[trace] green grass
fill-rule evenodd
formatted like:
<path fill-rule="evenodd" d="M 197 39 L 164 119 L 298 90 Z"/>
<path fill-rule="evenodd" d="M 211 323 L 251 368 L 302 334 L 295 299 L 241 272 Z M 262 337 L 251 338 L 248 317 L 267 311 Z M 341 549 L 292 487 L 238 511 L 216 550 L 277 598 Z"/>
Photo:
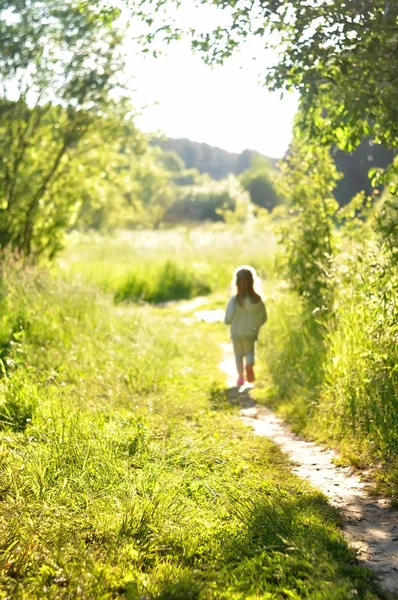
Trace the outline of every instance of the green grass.
<path fill-rule="evenodd" d="M 118 302 L 126 300 L 140 300 L 152 303 L 158 303 L 173 300 L 189 299 L 197 296 L 209 294 L 210 288 L 206 281 L 204 276 L 198 276 L 196 272 L 188 267 L 182 267 L 174 262 L 169 261 L 156 265 L 156 269 L 146 268 L 137 268 L 131 272 L 127 271 L 117 284 L 115 295 L 115 300 Z"/>
<path fill-rule="evenodd" d="M 396 505 L 398 498 L 398 464 L 396 459 L 398 447 L 398 413 L 397 402 L 398 382 L 397 307 L 396 303 L 397 273 L 392 269 L 386 285 L 381 278 L 383 256 L 366 251 L 366 246 L 351 247 L 336 257 L 334 281 L 334 307 L 330 313 L 312 315 L 298 296 L 288 290 L 285 285 L 280 285 L 269 299 L 269 321 L 261 335 L 259 355 L 264 366 L 261 390 L 257 390 L 257 399 L 273 406 L 291 425 L 295 430 L 311 438 L 333 445 L 353 466 L 371 468 L 376 489 L 389 496 Z M 323 325 L 316 325 L 321 318 Z"/>
<path fill-rule="evenodd" d="M 116 598 L 137 599 L 220 599 L 243 600 L 250 599 L 373 600 L 383 597 L 368 572 L 358 567 L 338 528 L 338 516 L 320 494 L 292 475 L 285 457 L 266 439 L 253 437 L 224 399 L 222 379 L 218 370 L 220 325 L 187 325 L 176 311 L 148 306 L 114 305 L 111 297 L 82 282 L 13 267 L 3 273 L 1 337 L 3 376 L 0 382 L 1 413 L 0 490 L 0 597 L 24 599 Z"/>
<path fill-rule="evenodd" d="M 305 309 L 297 295 L 286 287 L 285 282 L 278 282 L 267 302 L 268 321 L 260 333 L 257 351 L 257 360 L 259 375 L 254 395 L 257 402 L 266 404 L 276 410 L 281 417 L 288 422 L 293 431 L 323 442 L 331 441 L 327 432 L 323 433 L 316 421 L 326 359 L 326 346 L 315 316 L 305 313 Z"/>
<path fill-rule="evenodd" d="M 261 226 L 241 226 L 234 229 L 223 224 L 216 224 L 191 229 L 183 227 L 165 231 L 141 231 L 119 234 L 114 237 L 102 238 L 96 235 L 75 236 L 74 242 L 58 261 L 58 268 L 65 273 L 98 284 L 105 290 L 113 294 L 116 300 L 141 300 L 152 303 L 189 298 L 221 290 L 227 295 L 233 271 L 239 264 L 250 264 L 257 268 L 260 276 L 265 280 L 272 279 L 275 248 L 275 238 L 271 231 Z"/>

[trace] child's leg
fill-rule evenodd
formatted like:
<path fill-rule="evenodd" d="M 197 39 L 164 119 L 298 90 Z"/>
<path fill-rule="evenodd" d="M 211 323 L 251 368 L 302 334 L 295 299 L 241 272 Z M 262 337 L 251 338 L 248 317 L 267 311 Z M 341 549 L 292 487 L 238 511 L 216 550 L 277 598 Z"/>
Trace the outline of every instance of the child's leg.
<path fill-rule="evenodd" d="M 246 361 L 246 365 L 250 365 L 253 366 L 255 361 L 255 352 L 254 348 L 255 340 L 251 339 L 244 339 L 246 340 L 242 340 L 242 352 L 245 357 Z"/>
<path fill-rule="evenodd" d="M 249 340 L 245 340 L 244 348 L 244 352 L 246 361 L 246 371 L 247 380 L 250 384 L 255 381 L 255 377 L 253 367 L 255 360 L 255 356 L 254 349 L 255 341 L 251 339 L 247 339 Z"/>
<path fill-rule="evenodd" d="M 239 378 L 239 382 L 241 379 L 243 380 L 243 376 L 244 372 L 243 363 L 244 349 L 241 340 L 232 340 L 235 357 L 236 366 Z M 243 381 L 242 382 L 241 384 L 243 384 Z"/>

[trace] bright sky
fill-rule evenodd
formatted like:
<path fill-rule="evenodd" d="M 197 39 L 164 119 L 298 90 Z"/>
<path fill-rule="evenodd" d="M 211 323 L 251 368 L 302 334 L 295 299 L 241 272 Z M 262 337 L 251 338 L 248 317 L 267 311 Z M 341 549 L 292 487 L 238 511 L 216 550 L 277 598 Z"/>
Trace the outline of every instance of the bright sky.
<path fill-rule="evenodd" d="M 172 44 L 164 49 L 164 54 L 156 59 L 151 56 L 129 52 L 128 75 L 134 78 L 133 87 L 137 90 L 133 97 L 134 105 L 143 112 L 136 120 L 138 127 L 147 132 L 161 132 L 170 137 L 182 137 L 220 147 L 233 152 L 240 152 L 247 148 L 256 150 L 270 157 L 281 157 L 287 149 L 291 137 L 292 121 L 297 108 L 297 95 L 287 93 L 282 100 L 279 94 L 271 93 L 259 84 L 261 72 L 276 56 L 263 50 L 263 42 L 259 40 L 249 40 L 239 54 L 228 60 L 224 65 L 211 68 L 204 64 L 200 56 L 191 52 L 188 40 L 183 40 Z M 209 18 L 209 7 L 202 7 L 200 18 L 208 27 L 209 20 L 214 23 L 217 19 L 213 11 Z M 192 18 L 192 4 L 190 14 Z"/>

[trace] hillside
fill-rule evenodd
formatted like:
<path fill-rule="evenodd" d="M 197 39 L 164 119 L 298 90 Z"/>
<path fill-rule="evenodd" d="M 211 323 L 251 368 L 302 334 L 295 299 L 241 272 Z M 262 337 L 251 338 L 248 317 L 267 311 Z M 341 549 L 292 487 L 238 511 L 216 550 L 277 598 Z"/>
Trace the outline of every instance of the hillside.
<path fill-rule="evenodd" d="M 208 173 L 213 179 L 220 180 L 231 174 L 239 175 L 250 167 L 254 156 L 261 156 L 267 160 L 275 167 L 278 159 L 265 157 L 255 150 L 245 150 L 241 153 L 232 153 L 220 148 L 204 143 L 195 142 L 185 138 L 174 139 L 170 138 L 155 138 L 150 144 L 159 146 L 166 151 L 175 152 L 184 162 L 187 168 L 195 168 L 201 173 Z M 386 149 L 382 146 L 374 143 L 368 137 L 351 154 L 336 150 L 333 154 L 336 165 L 343 176 L 337 184 L 334 195 L 340 206 L 346 205 L 358 192 L 363 190 L 368 194 L 372 194 L 372 186 L 368 175 L 369 169 L 377 167 L 384 168 L 390 164 L 393 158 L 393 152 Z"/>
<path fill-rule="evenodd" d="M 247 149 L 240 153 L 232 153 L 226 150 L 203 143 L 195 142 L 185 138 L 171 139 L 173 138 L 156 138 L 152 140 L 151 144 L 161 147 L 163 150 L 174 152 L 181 157 L 185 165 L 188 169 L 195 168 L 201 173 L 207 173 L 214 179 L 219 180 L 224 178 L 231 174 L 238 175 L 250 167 L 254 156 L 262 156 L 274 166 L 277 159 L 265 157 L 256 151 Z"/>

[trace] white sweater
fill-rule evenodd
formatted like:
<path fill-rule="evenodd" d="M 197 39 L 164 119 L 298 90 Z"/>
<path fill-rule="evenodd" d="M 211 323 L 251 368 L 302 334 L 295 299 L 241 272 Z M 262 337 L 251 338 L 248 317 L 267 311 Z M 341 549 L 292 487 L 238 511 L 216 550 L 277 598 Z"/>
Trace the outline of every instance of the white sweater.
<path fill-rule="evenodd" d="M 224 319 L 224 323 L 231 326 L 231 339 L 257 339 L 260 327 L 266 322 L 267 318 L 266 308 L 262 300 L 256 303 L 246 297 L 241 305 L 237 300 L 237 296 L 232 296 L 228 303 Z"/>

